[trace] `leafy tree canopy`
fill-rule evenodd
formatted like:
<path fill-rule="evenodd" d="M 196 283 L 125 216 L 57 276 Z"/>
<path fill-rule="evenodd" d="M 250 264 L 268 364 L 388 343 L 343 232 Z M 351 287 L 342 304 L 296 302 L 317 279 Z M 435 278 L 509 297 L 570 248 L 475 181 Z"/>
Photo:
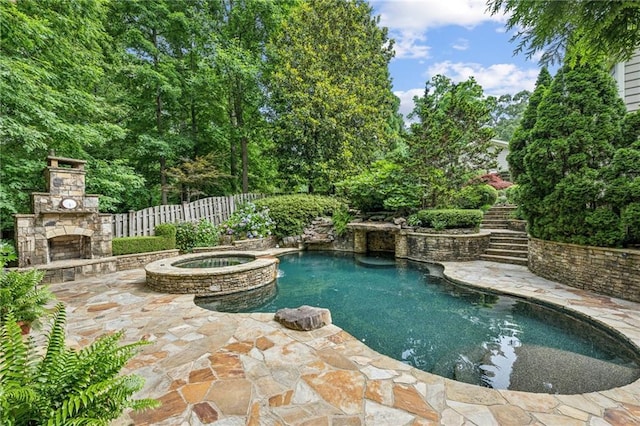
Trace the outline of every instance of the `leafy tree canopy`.
<path fill-rule="evenodd" d="M 636 198 L 624 200 L 615 196 L 619 182 L 611 177 L 619 174 L 611 169 L 622 164 L 623 160 L 613 161 L 616 156 L 615 142 L 621 140 L 621 131 L 626 111 L 623 103 L 619 97 L 613 79 L 603 68 L 596 64 L 579 65 L 572 67 L 567 64 L 557 74 L 537 109 L 536 121 L 529 134 L 529 139 L 523 159 L 524 171 L 519 177 L 520 207 L 529 224 L 529 231 L 534 237 L 558 241 L 601 246 L 617 246 L 629 239 L 629 228 L 624 225 L 622 218 L 629 202 Z"/>
<path fill-rule="evenodd" d="M 635 0 L 604 1 L 582 0 L 487 0 L 488 10 L 493 14 L 505 12 L 510 16 L 507 22 L 507 29 L 518 30 L 512 40 L 519 40 L 515 53 L 524 51 L 529 59 L 543 50 L 541 62 L 545 64 L 564 61 L 570 65 L 599 62 L 605 59 L 614 62 L 628 60 L 640 43 L 640 2 Z"/>
<path fill-rule="evenodd" d="M 513 96 L 509 94 L 503 95 L 497 98 L 490 97 L 495 103 L 491 112 L 491 121 L 490 125 L 494 130 L 498 139 L 506 141 L 510 141 L 514 132 L 518 126 L 524 112 L 528 105 L 531 92 L 524 90 L 517 93 Z"/>
<path fill-rule="evenodd" d="M 535 125 L 537 117 L 537 109 L 552 81 L 552 77 L 546 68 L 542 68 L 538 76 L 533 94 L 530 97 L 525 110 L 523 111 L 521 121 L 509 140 L 509 152 L 507 159 L 512 178 L 516 182 L 518 182 L 518 178 L 524 171 L 524 156 L 526 152 L 526 148 L 529 138 L 529 134 Z"/>
<path fill-rule="evenodd" d="M 482 87 L 472 78 L 456 84 L 444 75 L 436 75 L 431 81 L 427 82 L 424 97 L 415 97 L 415 108 L 410 116 L 419 119 L 410 127 L 408 166 L 423 185 L 427 187 L 429 192 L 427 204 L 437 205 L 448 191 L 459 189 L 479 170 L 485 170 L 495 166 L 496 154 L 492 148 L 491 140 L 495 135 L 494 130 L 488 126 L 494 101 L 484 97 Z"/>
<path fill-rule="evenodd" d="M 311 2 L 300 2 L 270 44 L 269 53 L 272 68 L 268 79 L 269 89 L 269 105 L 273 124 L 276 149 L 284 179 L 291 185 L 298 183 L 307 185 L 312 189 L 328 190 L 334 182 L 352 172 L 365 168 L 375 157 L 376 153 L 385 152 L 397 134 L 397 101 L 391 90 L 388 65 L 393 53 L 386 31 L 378 26 L 379 19 L 371 17 L 372 9 L 365 1 L 319 0 Z"/>

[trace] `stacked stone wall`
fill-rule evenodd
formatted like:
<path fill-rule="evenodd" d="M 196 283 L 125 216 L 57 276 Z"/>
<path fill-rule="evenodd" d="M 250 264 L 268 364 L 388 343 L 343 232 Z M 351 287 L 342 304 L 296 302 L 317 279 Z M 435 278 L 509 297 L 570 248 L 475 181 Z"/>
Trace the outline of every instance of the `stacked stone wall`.
<path fill-rule="evenodd" d="M 445 234 L 432 234 L 414 233 L 410 232 L 405 235 L 400 235 L 399 238 L 406 238 L 406 257 L 413 260 L 432 262 L 445 261 L 465 261 L 478 260 L 489 245 L 490 237 L 490 232 L 479 231 L 481 232 L 474 234 L 449 235 Z M 403 246 L 404 242 L 400 242 L 398 246 Z"/>
<path fill-rule="evenodd" d="M 367 232 L 367 252 L 395 252 L 396 238 L 396 233 L 386 232 Z"/>
<path fill-rule="evenodd" d="M 538 239 L 530 238 L 529 243 L 529 269 L 539 276 L 571 286 L 633 301 L 640 302 L 640 250 L 627 250 L 595 247 L 553 242 Z"/>
<path fill-rule="evenodd" d="M 42 282 L 48 284 L 65 282 L 117 272 L 117 265 L 116 258 L 110 258 L 69 262 L 68 264 L 62 263 L 54 267 L 40 266 L 36 268 L 42 270 L 46 273 Z"/>
<path fill-rule="evenodd" d="M 277 243 L 277 239 L 275 237 L 271 236 L 272 237 L 253 239 L 237 240 L 232 242 L 234 249 L 239 250 L 262 250 L 275 247 Z"/>
<path fill-rule="evenodd" d="M 277 277 L 278 258 L 259 258 L 251 262 L 236 266 L 216 268 L 175 268 L 170 265 L 171 261 L 164 265 L 151 264 L 146 266 L 146 282 L 148 287 L 156 291 L 168 293 L 189 294 L 200 296 L 208 296 L 229 294 L 261 287 L 274 281 Z"/>
<path fill-rule="evenodd" d="M 179 249 L 168 250 L 152 252 L 116 256 L 117 267 L 117 271 L 136 269 L 143 267 L 147 264 L 157 260 L 174 257 L 179 255 Z"/>

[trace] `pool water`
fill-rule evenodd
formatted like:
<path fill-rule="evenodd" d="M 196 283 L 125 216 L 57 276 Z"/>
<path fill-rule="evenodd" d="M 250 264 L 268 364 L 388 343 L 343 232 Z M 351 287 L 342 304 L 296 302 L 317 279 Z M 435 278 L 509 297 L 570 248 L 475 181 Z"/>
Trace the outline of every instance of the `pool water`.
<path fill-rule="evenodd" d="M 506 296 L 485 293 L 458 286 L 430 274 L 427 264 L 405 261 L 390 265 L 388 260 L 356 262 L 354 256 L 337 253 L 306 252 L 280 256 L 280 276 L 274 285 L 230 299 L 197 299 L 196 304 L 214 310 L 237 312 L 274 312 L 281 308 L 311 305 L 330 309 L 333 322 L 376 351 L 426 371 L 457 380 L 493 388 L 554 393 L 581 393 L 610 388 L 630 383 L 640 377 L 636 353 L 628 346 L 588 323 L 545 307 Z"/>
<path fill-rule="evenodd" d="M 255 259 L 253 257 L 239 256 L 209 256 L 175 263 L 173 266 L 184 268 L 216 268 L 229 266 L 233 266 L 250 262 Z"/>

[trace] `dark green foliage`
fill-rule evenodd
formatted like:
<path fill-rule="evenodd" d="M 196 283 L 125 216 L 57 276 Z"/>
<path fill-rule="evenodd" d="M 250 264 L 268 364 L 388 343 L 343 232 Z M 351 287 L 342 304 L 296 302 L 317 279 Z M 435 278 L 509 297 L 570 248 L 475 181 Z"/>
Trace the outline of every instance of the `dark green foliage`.
<path fill-rule="evenodd" d="M 621 224 L 624 231 L 628 240 L 637 244 L 640 242 L 640 202 L 629 203 L 622 211 L 621 216 Z"/>
<path fill-rule="evenodd" d="M 176 248 L 176 225 L 167 223 L 156 226 L 154 232 L 155 236 L 142 236 L 134 237 L 114 238 L 112 242 L 112 249 L 113 255 L 120 255 L 167 250 Z"/>
<path fill-rule="evenodd" d="M 218 228 L 206 219 L 202 219 L 198 223 L 188 222 L 179 223 L 176 227 L 176 247 L 182 252 L 191 252 L 194 247 L 210 247 L 215 246 L 219 243 L 220 237 L 220 232 Z"/>
<path fill-rule="evenodd" d="M 487 169 L 495 166 L 496 154 L 491 141 L 495 134 L 493 129 L 487 127 L 491 119 L 490 114 L 494 103 L 492 99 L 485 98 L 482 88 L 473 78 L 456 84 L 444 75 L 436 75 L 426 86 L 424 97 L 415 97 L 415 108 L 410 116 L 419 120 L 411 125 L 411 133 L 408 139 L 409 149 L 406 166 L 416 181 L 424 185 L 423 206 L 440 206 L 450 197 L 450 192 L 461 188 L 480 170 Z"/>
<path fill-rule="evenodd" d="M 363 212 L 371 212 L 385 210 L 400 211 L 405 212 L 417 209 L 420 205 L 422 191 L 418 185 L 411 182 L 415 181 L 407 174 L 402 166 L 387 160 L 381 160 L 372 164 L 369 169 L 355 176 L 346 179 L 336 184 L 337 193 L 349 201 L 352 207 Z"/>
<path fill-rule="evenodd" d="M 486 206 L 491 206 L 496 203 L 498 196 L 498 191 L 490 185 L 484 184 L 472 184 L 464 187 L 454 195 L 454 203 L 457 208 L 464 209 L 480 209 Z"/>
<path fill-rule="evenodd" d="M 114 256 L 121 255 L 168 250 L 176 248 L 176 242 L 175 238 L 169 238 L 161 236 L 138 236 L 136 237 L 132 237 L 114 238 L 112 242 L 112 251 Z"/>
<path fill-rule="evenodd" d="M 0 425 L 36 425 L 107 424 L 121 415 L 126 408 L 137 410 L 158 406 L 157 401 L 148 399 L 136 400 L 132 396 L 143 387 L 143 379 L 137 376 L 118 376 L 121 370 L 146 341 L 121 346 L 117 345 L 124 333 L 120 332 L 102 337 L 89 346 L 77 351 L 65 347 L 65 329 L 66 316 L 63 304 L 57 304 L 51 327 L 44 336 L 46 343 L 44 347 L 37 347 L 33 338 L 23 339 L 13 313 L 9 313 L 6 321 L 0 328 Z"/>
<path fill-rule="evenodd" d="M 379 18 L 374 18 L 371 6 L 364 0 L 317 0 L 296 2 L 288 18 L 270 42 L 268 52 L 271 64 L 271 72 L 268 77 L 269 93 L 276 153 L 282 175 L 289 188 L 300 186 L 308 187 L 310 192 L 329 191 L 333 183 L 364 169 L 381 153 L 387 151 L 399 134 L 401 123 L 397 113 L 398 101 L 393 94 L 388 65 L 393 55 L 392 43 L 388 39 L 386 30 L 379 26 Z"/>
<path fill-rule="evenodd" d="M 517 30 L 511 41 L 520 40 L 514 54 L 524 51 L 529 58 L 542 51 L 541 63 L 551 63 L 564 60 L 571 65 L 596 63 L 605 59 L 613 59 L 613 62 L 629 60 L 640 43 L 640 2 L 632 0 L 618 1 L 595 1 L 573 0 L 551 1 L 511 0 L 488 0 L 488 9 L 491 13 L 507 17 L 507 30 Z"/>
<path fill-rule="evenodd" d="M 634 191 L 635 177 L 640 175 L 637 164 L 640 159 L 636 148 L 615 150 L 614 143 L 622 141 L 621 132 L 625 109 L 610 75 L 596 63 L 574 67 L 564 66 L 558 73 L 539 105 L 535 124 L 529 134 L 529 141 L 523 157 L 525 172 L 518 177 L 518 198 L 523 216 L 528 220 L 529 231 L 533 237 L 556 241 L 599 246 L 618 246 L 629 242 L 629 231 L 622 223 L 621 214 L 629 203 L 640 199 L 640 193 Z"/>
<path fill-rule="evenodd" d="M 40 284 L 44 276 L 44 272 L 39 270 L 33 269 L 26 271 L 5 271 L 3 267 L 5 265 L 0 265 L 0 323 L 4 323 L 10 313 L 15 320 L 31 324 L 45 314 L 45 305 L 54 298 L 48 287 Z"/>
<path fill-rule="evenodd" d="M 13 261 L 17 260 L 17 254 L 14 247 L 13 243 L 8 241 L 0 240 L 0 269 L 4 268 L 8 264 Z"/>
<path fill-rule="evenodd" d="M 255 201 L 255 205 L 259 208 L 267 208 L 269 211 L 269 215 L 275 223 L 275 235 L 280 238 L 291 236 L 301 235 L 305 227 L 315 218 L 321 216 L 332 216 L 335 211 L 344 208 L 344 203 L 332 197 L 314 195 L 298 194 L 296 195 L 291 195 L 268 197 Z"/>
<path fill-rule="evenodd" d="M 467 228 L 478 229 L 483 218 L 483 212 L 479 210 L 447 209 L 434 209 L 432 210 L 421 210 L 408 218 L 408 223 L 413 226 L 428 227 L 438 230 L 458 228 Z"/>
<path fill-rule="evenodd" d="M 529 100 L 527 107 L 524 112 L 519 126 L 514 132 L 513 136 L 509 141 L 509 151 L 507 158 L 512 180 L 517 183 L 520 175 L 525 172 L 524 157 L 531 132 L 537 120 L 537 109 L 552 81 L 552 77 L 546 68 L 542 68 L 537 78 L 535 89 Z"/>
<path fill-rule="evenodd" d="M 174 238 L 175 240 L 177 230 L 176 225 L 168 223 L 164 223 L 166 224 L 161 224 L 156 226 L 154 230 L 154 235 L 156 236 L 160 236 L 168 238 Z"/>

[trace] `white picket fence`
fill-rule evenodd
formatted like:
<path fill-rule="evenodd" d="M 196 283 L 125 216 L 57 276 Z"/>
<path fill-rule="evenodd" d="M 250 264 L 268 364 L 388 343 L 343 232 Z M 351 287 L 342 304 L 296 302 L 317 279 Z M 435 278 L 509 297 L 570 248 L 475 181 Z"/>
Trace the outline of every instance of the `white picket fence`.
<path fill-rule="evenodd" d="M 180 205 L 163 205 L 151 207 L 142 210 L 112 215 L 113 237 L 144 236 L 153 235 L 155 226 L 164 223 L 196 222 L 202 219 L 206 219 L 217 225 L 228 219 L 238 206 L 246 202 L 252 201 L 263 197 L 263 194 L 244 193 L 231 196 L 221 197 L 211 197 Z"/>

